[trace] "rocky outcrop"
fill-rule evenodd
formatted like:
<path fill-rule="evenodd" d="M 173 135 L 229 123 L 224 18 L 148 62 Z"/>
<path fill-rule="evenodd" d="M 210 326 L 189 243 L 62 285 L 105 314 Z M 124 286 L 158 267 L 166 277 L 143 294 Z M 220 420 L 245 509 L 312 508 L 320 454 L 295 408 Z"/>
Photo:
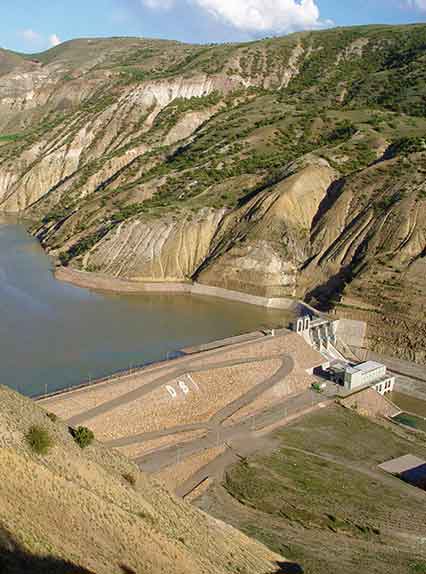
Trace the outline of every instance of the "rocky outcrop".
<path fill-rule="evenodd" d="M 247 290 L 256 294 L 271 297 L 296 295 L 299 270 L 309 253 L 309 233 L 320 204 L 326 195 L 328 188 L 337 176 L 335 170 L 324 160 L 312 156 L 289 166 L 282 178 L 277 184 L 260 193 L 245 206 L 231 216 L 235 222 L 232 231 L 226 229 L 225 235 L 221 238 L 206 265 L 200 271 L 197 277 L 199 281 L 232 289 Z"/>

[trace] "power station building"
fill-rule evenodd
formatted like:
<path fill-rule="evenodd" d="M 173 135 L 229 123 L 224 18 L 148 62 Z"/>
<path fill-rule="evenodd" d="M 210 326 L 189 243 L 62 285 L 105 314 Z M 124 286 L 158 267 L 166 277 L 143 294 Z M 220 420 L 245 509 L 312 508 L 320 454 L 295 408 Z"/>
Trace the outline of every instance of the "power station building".
<path fill-rule="evenodd" d="M 357 365 L 351 365 L 336 363 L 329 367 L 328 372 L 333 380 L 344 387 L 346 391 L 354 391 L 364 387 L 371 387 L 383 395 L 393 391 L 395 383 L 395 377 L 387 373 L 387 369 L 385 365 L 372 361 L 368 361 Z"/>
<path fill-rule="evenodd" d="M 311 316 L 307 314 L 297 318 L 292 325 L 292 329 L 299 335 L 304 338 L 307 343 L 329 360 L 329 365 L 323 365 L 323 373 L 330 379 L 343 387 L 347 394 L 365 388 L 374 388 L 381 396 L 393 391 L 395 384 L 395 377 L 389 374 L 385 365 L 373 361 L 369 361 L 357 364 L 350 363 L 337 349 L 337 333 L 339 320 L 324 316 Z"/>

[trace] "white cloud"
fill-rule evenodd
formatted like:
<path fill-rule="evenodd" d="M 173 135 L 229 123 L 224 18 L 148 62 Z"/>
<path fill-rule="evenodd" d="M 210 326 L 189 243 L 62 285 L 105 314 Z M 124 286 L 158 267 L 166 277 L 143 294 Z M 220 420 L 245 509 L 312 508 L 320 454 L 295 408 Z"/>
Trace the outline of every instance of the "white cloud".
<path fill-rule="evenodd" d="M 35 44 L 39 43 L 42 39 L 41 35 L 35 31 L 31 29 L 25 29 L 20 32 L 20 36 L 27 42 L 31 44 Z"/>
<path fill-rule="evenodd" d="M 61 42 L 61 40 L 57 34 L 53 34 L 49 36 L 49 43 L 51 47 L 53 47 L 58 46 Z"/>
<path fill-rule="evenodd" d="M 27 44 L 30 49 L 42 49 L 48 46 L 53 47 L 58 45 L 62 42 L 60 38 L 55 32 L 47 37 L 37 32 L 32 29 L 23 29 L 18 33 L 22 40 Z"/>
<path fill-rule="evenodd" d="M 426 0 L 407 0 L 407 3 L 410 8 L 416 8 L 423 11 L 426 11 Z"/>
<path fill-rule="evenodd" d="M 316 0 L 186 0 L 186 3 L 196 5 L 207 11 L 213 17 L 240 30 L 253 33 L 282 32 L 289 32 L 297 30 L 317 28 L 330 23 L 320 20 L 320 12 Z M 144 6 L 153 9 L 169 9 L 176 3 L 180 1 L 184 4 L 185 0 L 140 0 Z M 426 0 L 408 0 L 422 3 L 426 3 Z"/>
<path fill-rule="evenodd" d="M 315 28 L 324 25 L 320 18 L 320 12 L 315 0 L 193 0 L 200 6 L 214 16 L 239 29 L 251 32 L 288 32 L 296 30 Z"/>

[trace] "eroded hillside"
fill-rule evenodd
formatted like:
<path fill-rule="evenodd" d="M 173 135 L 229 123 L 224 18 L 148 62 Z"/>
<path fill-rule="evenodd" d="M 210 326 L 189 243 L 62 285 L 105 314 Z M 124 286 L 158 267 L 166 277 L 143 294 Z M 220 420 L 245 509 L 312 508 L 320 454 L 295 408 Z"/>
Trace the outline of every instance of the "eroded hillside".
<path fill-rule="evenodd" d="M 250 43 L 218 46 L 192 46 L 171 42 L 134 39 L 77 40 L 32 57 L 2 52 L 0 62 L 0 209 L 22 212 L 33 221 L 32 229 L 47 250 L 63 264 L 135 280 L 192 280 L 263 295 L 302 297 L 343 314 L 368 319 L 370 345 L 377 350 L 425 362 L 426 325 L 424 319 L 426 288 L 425 269 L 426 49 L 426 25 L 400 27 L 361 27 L 300 34 Z"/>

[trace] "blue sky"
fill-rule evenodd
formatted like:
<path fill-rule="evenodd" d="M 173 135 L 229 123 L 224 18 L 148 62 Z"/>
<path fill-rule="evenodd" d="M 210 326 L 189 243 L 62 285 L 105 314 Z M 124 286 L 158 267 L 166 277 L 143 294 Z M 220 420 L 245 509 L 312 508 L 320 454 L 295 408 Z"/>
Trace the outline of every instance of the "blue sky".
<path fill-rule="evenodd" d="M 109 36 L 139 36 L 175 39 L 191 42 L 216 42 L 245 40 L 276 34 L 283 34 L 302 29 L 314 29 L 334 25 L 349 25 L 375 23 L 402 23 L 426 21 L 426 0 L 104 0 L 0 0 L 0 45 L 10 49 L 28 52 L 36 52 L 62 41 L 80 37 Z"/>

